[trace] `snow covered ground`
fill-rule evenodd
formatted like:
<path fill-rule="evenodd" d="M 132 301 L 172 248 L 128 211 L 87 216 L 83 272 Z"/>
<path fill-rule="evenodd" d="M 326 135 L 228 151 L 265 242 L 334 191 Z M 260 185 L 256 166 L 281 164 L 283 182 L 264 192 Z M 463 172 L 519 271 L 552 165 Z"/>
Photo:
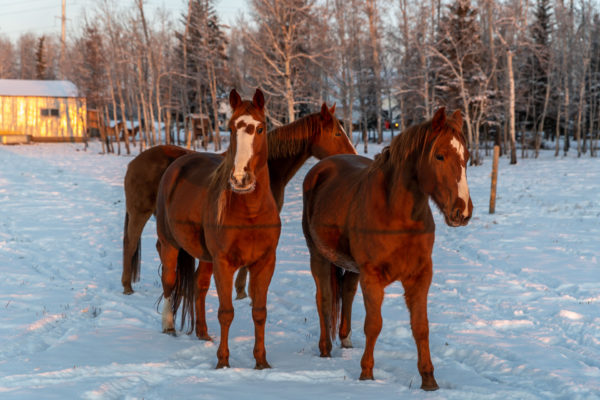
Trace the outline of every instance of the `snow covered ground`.
<path fill-rule="evenodd" d="M 311 160 L 288 185 L 276 271 L 269 292 L 266 344 L 271 370 L 253 371 L 253 327 L 248 299 L 235 302 L 236 312 L 230 335 L 231 369 L 215 370 L 219 328 L 215 289 L 208 296 L 208 325 L 215 342 L 202 342 L 183 333 L 174 338 L 161 333 L 161 317 L 155 304 L 161 293 L 153 220 L 148 223 L 143 237 L 141 282 L 134 285 L 135 295 L 121 295 L 121 242 L 124 210 L 123 177 L 130 156 L 99 155 L 99 144 L 94 142 L 86 152 L 81 144 L 44 144 L 0 148 L 0 399 L 178 399 L 398 399 L 600 399 L 600 165 L 597 159 L 569 157 L 555 159 L 552 152 L 542 152 L 540 160 L 522 159 L 516 167 L 501 159 L 496 215 L 488 215 L 490 162 L 467 171 L 475 210 L 472 222 L 465 228 L 448 228 L 436 211 L 437 233 L 434 254 L 434 278 L 429 297 L 431 353 L 440 390 L 433 393 L 421 392 L 416 360 L 417 356 L 400 283 L 389 286 L 383 308 L 384 325 L 375 350 L 375 382 L 358 381 L 364 341 L 362 296 L 356 296 L 353 324 L 354 349 L 335 348 L 331 359 L 318 358 L 318 320 L 314 300 L 314 284 L 308 268 L 308 254 L 301 231 L 301 180 L 315 160 Z"/>

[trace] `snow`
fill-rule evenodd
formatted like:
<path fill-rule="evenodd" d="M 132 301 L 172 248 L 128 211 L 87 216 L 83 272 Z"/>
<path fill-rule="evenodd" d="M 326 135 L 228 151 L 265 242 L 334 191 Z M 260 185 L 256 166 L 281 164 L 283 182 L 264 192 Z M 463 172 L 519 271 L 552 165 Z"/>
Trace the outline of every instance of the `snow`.
<path fill-rule="evenodd" d="M 100 143 L 93 143 L 86 152 L 81 144 L 43 144 L 0 148 L 0 399 L 163 399 L 167 398 L 306 399 L 316 398 L 365 399 L 600 399 L 600 188 L 600 170 L 597 159 L 578 158 L 573 154 L 555 159 L 552 151 L 543 151 L 539 159 L 520 159 L 516 167 L 501 158 L 495 215 L 488 214 L 491 163 L 466 171 L 475 208 L 472 221 L 465 228 L 448 228 L 436 210 L 437 233 L 434 254 L 434 276 L 429 298 L 430 342 L 436 378 L 442 389 L 433 393 L 421 392 L 416 350 L 399 282 L 387 288 L 383 311 L 384 324 L 375 349 L 375 382 L 358 381 L 364 344 L 362 295 L 357 294 L 352 325 L 354 349 L 341 349 L 336 342 L 331 360 L 318 357 L 319 326 L 314 299 L 314 283 L 309 271 L 308 254 L 301 230 L 301 181 L 314 160 L 309 160 L 287 187 L 276 271 L 270 286 L 266 332 L 267 357 L 273 369 L 254 371 L 253 327 L 248 299 L 235 302 L 235 317 L 230 333 L 231 369 L 215 370 L 219 329 L 216 312 L 218 304 L 214 285 L 207 296 L 208 327 L 215 342 L 203 342 L 180 331 L 176 338 L 161 333 L 161 316 L 156 303 L 161 294 L 154 220 L 149 221 L 143 236 L 141 281 L 134 285 L 136 293 L 125 297 L 121 292 L 121 241 L 124 211 L 123 176 L 131 156 L 99 155 Z"/>
<path fill-rule="evenodd" d="M 23 96 L 46 97 L 79 97 L 78 90 L 74 83 L 67 81 L 37 80 L 0 79 L 0 96 Z"/>

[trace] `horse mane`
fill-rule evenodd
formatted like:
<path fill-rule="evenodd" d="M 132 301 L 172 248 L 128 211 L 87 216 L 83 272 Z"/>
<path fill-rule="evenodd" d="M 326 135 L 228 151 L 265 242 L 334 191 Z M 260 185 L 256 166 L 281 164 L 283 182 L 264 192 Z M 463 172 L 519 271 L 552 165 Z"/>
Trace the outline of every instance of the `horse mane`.
<path fill-rule="evenodd" d="M 374 161 L 369 168 L 371 170 L 377 170 L 389 162 L 394 165 L 398 165 L 407 161 L 412 156 L 420 154 L 422 157 L 427 149 L 428 137 L 431 132 L 431 125 L 432 121 L 428 120 L 420 124 L 414 125 L 406 129 L 392 140 L 391 144 L 383 148 L 382 152 L 374 157 Z"/>
<path fill-rule="evenodd" d="M 223 160 L 211 174 L 208 188 L 208 192 L 213 194 L 213 198 L 208 201 L 216 202 L 217 216 L 217 222 L 222 223 L 223 212 L 227 205 L 229 191 L 227 190 L 230 174 L 233 167 L 234 159 L 234 154 L 230 145 L 224 156 Z"/>
<path fill-rule="evenodd" d="M 320 113 L 316 112 L 305 116 L 289 124 L 273 129 L 268 132 L 268 159 L 285 158 L 297 154 L 303 151 L 314 136 L 320 134 L 322 129 L 320 118 Z"/>

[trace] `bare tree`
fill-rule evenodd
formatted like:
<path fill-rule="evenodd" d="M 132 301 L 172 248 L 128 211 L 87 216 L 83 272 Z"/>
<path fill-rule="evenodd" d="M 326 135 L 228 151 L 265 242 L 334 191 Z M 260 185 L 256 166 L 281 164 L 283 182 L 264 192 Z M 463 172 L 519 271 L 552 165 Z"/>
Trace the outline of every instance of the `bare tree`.
<path fill-rule="evenodd" d="M 315 76 L 309 76 L 310 64 L 318 64 L 322 61 L 323 53 L 313 53 L 311 43 L 305 39 L 310 38 L 309 30 L 313 27 L 315 0 L 251 0 L 250 4 L 252 17 L 257 29 L 246 28 L 243 32 L 248 52 L 254 57 L 254 62 L 250 65 L 253 83 L 260 86 L 271 95 L 271 113 L 275 108 L 273 102 L 282 101 L 285 106 L 283 118 L 288 122 L 294 121 L 300 105 L 318 102 L 320 92 L 314 94 L 316 98 L 307 98 L 308 91 L 307 86 Z"/>

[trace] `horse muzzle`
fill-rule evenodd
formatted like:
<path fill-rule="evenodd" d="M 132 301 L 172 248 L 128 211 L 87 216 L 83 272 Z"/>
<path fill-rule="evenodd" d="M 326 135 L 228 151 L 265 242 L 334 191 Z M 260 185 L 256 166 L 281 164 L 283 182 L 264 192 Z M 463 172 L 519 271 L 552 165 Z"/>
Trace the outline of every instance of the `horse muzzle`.
<path fill-rule="evenodd" d="M 472 211 L 473 207 L 470 197 L 467 206 L 462 199 L 458 199 L 455 203 L 450 212 L 445 212 L 444 215 L 446 224 L 452 227 L 456 227 L 463 226 L 467 225 L 470 220 L 472 215 Z"/>
<path fill-rule="evenodd" d="M 242 174 L 244 175 L 238 176 L 232 174 L 230 175 L 229 182 L 231 189 L 236 193 L 244 194 L 252 192 L 256 186 L 256 180 L 253 174 L 247 173 Z"/>

